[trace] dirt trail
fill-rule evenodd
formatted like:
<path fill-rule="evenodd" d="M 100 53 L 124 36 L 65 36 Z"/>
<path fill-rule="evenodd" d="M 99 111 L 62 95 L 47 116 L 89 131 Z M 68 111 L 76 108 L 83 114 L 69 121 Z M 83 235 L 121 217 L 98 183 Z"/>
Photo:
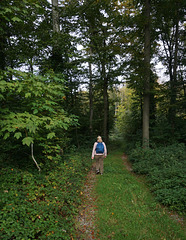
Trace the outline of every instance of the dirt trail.
<path fill-rule="evenodd" d="M 98 239 L 97 236 L 98 233 L 96 229 L 95 218 L 96 213 L 97 209 L 96 202 L 96 197 L 94 192 L 94 188 L 96 180 L 95 168 L 95 164 L 94 162 L 91 171 L 88 173 L 84 187 L 83 191 L 82 189 L 83 203 L 79 209 L 79 214 L 76 219 L 76 233 L 77 231 L 76 239 L 79 240 L 89 240 Z"/>
<path fill-rule="evenodd" d="M 97 210 L 96 201 L 96 196 L 94 190 L 95 185 L 97 178 L 96 174 L 95 173 L 95 162 L 94 162 L 91 170 L 88 174 L 86 178 L 86 181 L 84 185 L 84 189 L 82 191 L 83 202 L 81 206 L 79 208 L 79 213 L 77 217 L 76 218 L 76 226 L 75 224 L 76 232 L 76 239 L 79 240 L 92 240 L 94 239 L 99 240 L 99 230 L 97 230 L 96 224 L 95 222 Z M 131 163 L 127 160 L 127 155 L 124 154 L 122 157 L 123 162 L 126 168 L 131 174 L 135 176 L 137 181 L 143 182 L 144 178 L 137 175 L 133 172 Z M 166 210 L 167 214 L 172 218 L 177 221 L 183 226 L 184 225 L 184 219 L 177 214 Z"/>
<path fill-rule="evenodd" d="M 83 202 L 81 206 L 79 208 L 79 213 L 75 220 L 76 224 L 75 226 L 76 230 L 76 239 L 79 240 L 92 240 L 94 239 L 99 240 L 99 235 L 98 237 L 99 232 L 96 228 L 95 218 L 97 210 L 96 201 L 96 197 L 94 191 L 94 189 L 96 181 L 95 167 L 95 163 L 94 161 L 91 169 L 86 178 L 85 184 L 84 185 L 84 189 L 82 190 Z M 127 156 L 124 154 L 122 157 L 125 166 L 128 171 L 132 172 L 132 168 L 130 163 L 127 160 Z"/>
<path fill-rule="evenodd" d="M 127 155 L 125 154 L 123 154 L 122 159 L 126 168 L 129 172 L 132 172 L 133 171 L 132 166 L 131 162 L 130 164 L 129 161 L 127 159 Z"/>

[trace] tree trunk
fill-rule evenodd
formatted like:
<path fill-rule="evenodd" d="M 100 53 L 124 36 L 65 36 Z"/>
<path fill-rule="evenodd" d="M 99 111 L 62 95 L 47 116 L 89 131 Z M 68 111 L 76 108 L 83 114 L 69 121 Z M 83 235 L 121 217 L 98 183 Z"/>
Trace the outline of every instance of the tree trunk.
<path fill-rule="evenodd" d="M 52 55 L 51 60 L 52 58 L 52 67 L 54 71 L 54 72 L 58 72 L 62 70 L 59 68 L 61 61 L 61 51 L 59 47 L 58 39 L 58 35 L 60 31 L 59 22 L 59 17 L 58 4 L 58 0 L 52 0 L 52 9 L 53 27 L 53 41 Z"/>
<path fill-rule="evenodd" d="M 90 116 L 89 123 L 90 133 L 91 138 L 93 134 L 93 86 L 92 71 L 92 66 L 90 60 L 89 63 L 89 76 L 90 80 L 89 85 L 89 100 Z M 90 54 L 91 56 L 91 53 Z"/>
<path fill-rule="evenodd" d="M 6 39 L 5 38 L 2 34 L 0 37 L 0 57 L 1 55 L 0 60 L 0 70 L 5 70 L 6 65 L 6 61 L 5 58 L 6 60 L 5 53 Z"/>
<path fill-rule="evenodd" d="M 144 93 L 143 112 L 143 147 L 149 147 L 149 122 L 150 96 L 150 0 L 145 0 L 145 35 L 144 54 L 144 64 L 145 68 L 144 85 Z"/>
<path fill-rule="evenodd" d="M 108 79 L 106 75 L 105 65 L 106 64 L 102 62 L 102 72 L 103 86 L 103 90 L 104 106 L 104 117 L 103 130 L 104 140 L 107 144 L 108 140 Z"/>
<path fill-rule="evenodd" d="M 59 31 L 59 19 L 58 4 L 58 0 L 52 0 L 52 10 L 53 24 L 53 31 L 58 33 Z"/>
<path fill-rule="evenodd" d="M 178 31 L 179 29 L 178 18 L 177 18 L 175 34 L 174 38 L 175 40 L 174 45 L 175 43 L 174 59 L 173 66 L 172 68 L 172 63 L 171 61 L 171 65 L 172 70 L 171 68 L 170 78 L 170 90 L 171 94 L 170 99 L 169 116 L 169 121 L 171 124 L 172 129 L 172 133 L 174 133 L 175 124 L 176 110 L 176 105 L 175 107 L 176 101 L 176 97 L 177 93 L 176 88 L 177 88 L 176 84 L 177 80 L 177 67 L 178 49 Z"/>
<path fill-rule="evenodd" d="M 184 96 L 185 99 L 186 97 L 186 92 L 185 83 L 183 75 L 183 74 L 182 72 L 180 78 L 181 76 L 181 82 L 183 90 Z"/>
<path fill-rule="evenodd" d="M 29 64 L 29 71 L 33 74 L 34 73 L 33 60 L 31 57 L 28 62 Z"/>

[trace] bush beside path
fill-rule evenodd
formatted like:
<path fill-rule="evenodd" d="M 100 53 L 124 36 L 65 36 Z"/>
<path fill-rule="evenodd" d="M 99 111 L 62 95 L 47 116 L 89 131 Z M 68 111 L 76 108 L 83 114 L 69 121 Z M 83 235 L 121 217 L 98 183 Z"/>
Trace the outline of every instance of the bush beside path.
<path fill-rule="evenodd" d="M 69 240 L 74 239 L 75 232 L 74 225 L 74 217 L 77 212 L 77 208 L 81 203 L 81 189 L 91 165 L 91 161 L 87 161 L 88 155 L 80 153 L 62 157 L 58 155 L 59 161 L 48 161 L 43 167 L 44 170 L 39 174 L 33 162 L 29 163 L 27 159 L 22 159 L 18 162 L 8 159 L 0 162 L 0 183 L 1 187 L 0 191 L 1 195 L 0 202 L 0 221 L 1 225 L 0 232 L 0 239 L 5 240 L 17 239 L 22 240 L 41 239 L 48 240 L 56 240 L 60 239 L 65 240 Z"/>
<path fill-rule="evenodd" d="M 77 238 L 86 240 L 93 239 L 102 240 L 106 239 L 121 240 L 125 239 L 132 240 L 142 239 L 145 240 L 182 240 L 186 239 L 185 231 L 185 225 L 183 219 L 176 220 L 171 218 L 167 210 L 160 205 L 154 198 L 150 192 L 143 178 L 144 177 L 138 177 L 131 173 L 131 167 L 126 163 L 126 158 L 122 158 L 123 153 L 119 151 L 115 151 L 106 158 L 104 164 L 104 174 L 101 176 L 91 172 L 90 176 L 95 180 L 90 183 L 91 189 L 88 197 L 84 203 L 84 209 L 88 209 L 88 205 L 94 208 L 89 208 L 91 212 L 86 212 L 87 219 L 87 222 L 81 222 L 82 227 L 82 235 L 80 234 Z M 87 226 L 89 226 L 89 230 L 87 230 Z M 87 195 L 84 191 L 83 194 Z"/>

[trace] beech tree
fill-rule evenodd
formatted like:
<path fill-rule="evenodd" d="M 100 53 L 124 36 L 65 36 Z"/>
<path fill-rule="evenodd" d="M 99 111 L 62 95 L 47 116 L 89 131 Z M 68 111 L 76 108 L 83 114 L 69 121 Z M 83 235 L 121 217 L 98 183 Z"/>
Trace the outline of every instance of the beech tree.
<path fill-rule="evenodd" d="M 142 138 L 142 142 L 144 147 L 149 147 L 149 134 L 150 112 L 150 99 L 151 95 L 150 86 L 153 87 L 151 76 L 151 59 L 152 55 L 151 40 L 151 30 L 150 1 L 146 0 L 147 1 L 129 1 L 122 6 L 122 16 L 125 21 L 122 25 L 124 34 L 120 36 L 125 40 L 123 49 L 122 47 L 124 63 L 126 79 L 128 80 L 128 86 L 135 89 L 135 93 L 138 98 L 139 103 L 139 107 L 141 110 Z"/>
<path fill-rule="evenodd" d="M 165 66 L 167 70 L 167 73 L 169 77 L 168 87 L 169 93 L 168 91 L 169 100 L 168 119 L 171 124 L 172 128 L 172 133 L 174 133 L 175 127 L 175 122 L 176 114 L 179 108 L 178 95 L 180 95 L 180 87 L 184 87 L 183 80 L 183 66 L 184 64 L 182 60 L 184 44 L 182 35 L 185 27 L 183 26 L 185 12 L 184 11 L 185 1 L 174 1 L 170 0 L 168 1 L 159 1 L 155 6 L 156 15 L 157 19 L 156 25 L 157 27 L 157 31 L 159 35 L 159 40 L 161 41 L 162 47 L 160 50 L 159 58 Z"/>
<path fill-rule="evenodd" d="M 91 55 L 88 59 L 90 80 L 89 89 L 90 97 L 92 94 L 92 90 L 98 92 L 102 95 L 98 98 L 103 99 L 103 113 L 102 130 L 98 134 L 103 134 L 105 143 L 108 141 L 109 125 L 108 127 L 109 119 L 109 100 L 108 91 L 112 86 L 113 84 L 118 82 L 116 73 L 118 69 L 116 56 L 117 52 L 115 46 L 116 42 L 115 39 L 116 33 L 114 25 L 112 21 L 115 15 L 113 8 L 113 1 L 100 1 L 96 2 L 91 0 L 87 0 L 80 6 L 81 28 L 81 33 L 83 37 L 84 41 L 82 43 L 84 47 L 89 49 L 88 51 Z M 95 65 L 94 66 L 94 74 L 90 73 L 91 64 Z M 94 106 L 95 106 L 95 102 L 93 103 L 93 98 L 91 96 L 90 100 L 90 106 Z M 91 107 L 90 116 L 90 121 L 92 118 L 92 107 Z"/>
<path fill-rule="evenodd" d="M 150 30 L 150 0 L 146 0 L 145 2 L 144 13 L 145 18 L 144 31 L 144 38 L 145 36 L 144 43 L 144 67 L 145 73 L 144 78 L 144 92 L 143 111 L 143 145 L 144 147 L 148 147 L 149 145 L 149 123 L 150 115 L 149 117 L 150 107 L 150 67 L 151 53 L 151 49 Z"/>

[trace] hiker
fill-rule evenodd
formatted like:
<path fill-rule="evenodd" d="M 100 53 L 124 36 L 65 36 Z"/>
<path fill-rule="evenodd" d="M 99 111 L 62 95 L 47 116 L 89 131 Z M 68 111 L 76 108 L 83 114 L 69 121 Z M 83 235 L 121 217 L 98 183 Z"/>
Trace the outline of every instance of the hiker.
<path fill-rule="evenodd" d="M 93 147 L 92 154 L 92 158 L 93 160 L 95 156 L 96 164 L 96 174 L 99 174 L 99 172 L 102 176 L 103 172 L 103 162 L 105 157 L 106 159 L 107 153 L 107 149 L 105 144 L 102 140 L 101 136 L 98 136 L 97 138 L 97 142 L 95 142 Z"/>

